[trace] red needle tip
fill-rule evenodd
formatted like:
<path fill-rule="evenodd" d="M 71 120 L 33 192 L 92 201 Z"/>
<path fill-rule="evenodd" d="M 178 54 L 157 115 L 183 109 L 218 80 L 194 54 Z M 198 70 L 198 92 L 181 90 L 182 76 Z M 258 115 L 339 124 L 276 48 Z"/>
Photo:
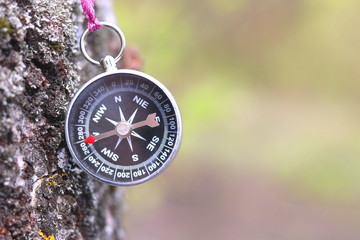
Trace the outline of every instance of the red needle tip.
<path fill-rule="evenodd" d="M 95 139 L 93 135 L 91 135 L 83 141 L 86 143 L 94 144 L 95 143 Z"/>

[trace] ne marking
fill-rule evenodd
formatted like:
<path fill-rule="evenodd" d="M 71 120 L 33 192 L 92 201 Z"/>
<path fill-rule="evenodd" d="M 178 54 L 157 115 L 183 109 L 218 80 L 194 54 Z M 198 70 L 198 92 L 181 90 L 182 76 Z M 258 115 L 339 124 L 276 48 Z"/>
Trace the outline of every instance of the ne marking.
<path fill-rule="evenodd" d="M 148 102 L 137 95 L 135 95 L 135 97 L 133 99 L 134 103 L 135 102 L 139 105 L 145 109 L 146 109 L 149 104 L 149 102 Z"/>

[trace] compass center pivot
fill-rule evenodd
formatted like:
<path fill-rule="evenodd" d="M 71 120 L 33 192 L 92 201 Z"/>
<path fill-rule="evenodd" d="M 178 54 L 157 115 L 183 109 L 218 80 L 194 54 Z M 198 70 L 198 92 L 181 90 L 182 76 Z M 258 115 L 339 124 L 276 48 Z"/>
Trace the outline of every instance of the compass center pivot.
<path fill-rule="evenodd" d="M 116 130 L 117 132 L 120 137 L 127 137 L 131 135 L 132 127 L 131 129 L 131 124 L 127 122 L 121 122 L 117 125 Z"/>

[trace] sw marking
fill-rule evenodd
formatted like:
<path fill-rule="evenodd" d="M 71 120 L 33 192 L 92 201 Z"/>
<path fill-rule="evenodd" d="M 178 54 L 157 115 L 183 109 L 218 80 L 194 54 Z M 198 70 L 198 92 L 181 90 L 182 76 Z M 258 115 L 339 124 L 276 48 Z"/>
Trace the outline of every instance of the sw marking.
<path fill-rule="evenodd" d="M 111 159 L 111 160 L 116 161 L 118 160 L 119 156 L 113 152 L 109 149 L 107 149 L 106 147 L 102 149 L 101 152 L 102 153 Z"/>

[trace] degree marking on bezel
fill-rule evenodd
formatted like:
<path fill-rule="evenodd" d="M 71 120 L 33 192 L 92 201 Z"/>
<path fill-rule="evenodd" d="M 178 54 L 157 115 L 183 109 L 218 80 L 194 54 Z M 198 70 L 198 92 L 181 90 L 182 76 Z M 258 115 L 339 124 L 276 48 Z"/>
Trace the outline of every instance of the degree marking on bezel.
<path fill-rule="evenodd" d="M 148 169 L 147 168 L 146 164 L 144 164 L 144 168 L 145 168 L 149 176 L 151 175 Z"/>
<path fill-rule="evenodd" d="M 75 144 L 79 144 L 84 142 L 84 140 L 81 140 L 74 143 Z"/>
<path fill-rule="evenodd" d="M 133 174 L 131 166 L 130 168 L 129 171 L 130 169 L 131 181 L 135 181 L 133 179 Z"/>
<path fill-rule="evenodd" d="M 150 91 L 149 95 L 150 97 L 152 93 L 156 87 L 156 83 L 155 85 L 151 91 Z"/>
<path fill-rule="evenodd" d="M 158 159 L 163 165 L 164 163 L 162 160 L 161 161 L 157 155 L 156 157 L 157 161 Z"/>
<path fill-rule="evenodd" d="M 102 79 L 102 84 L 105 86 L 106 92 L 109 92 L 109 90 L 105 82 L 104 83 L 104 79 Z"/>
<path fill-rule="evenodd" d="M 114 173 L 113 181 L 115 181 L 117 174 L 117 172 L 119 167 L 116 167 Z"/>
<path fill-rule="evenodd" d="M 91 152 L 90 154 L 83 159 L 83 161 L 87 160 L 88 158 L 94 154 L 94 152 Z"/>
<path fill-rule="evenodd" d="M 79 109 L 84 111 L 88 113 L 89 113 L 89 111 L 81 107 Z M 90 103 L 90 105 L 91 105 L 91 104 Z"/>
<path fill-rule="evenodd" d="M 173 150 L 173 148 L 166 145 L 163 146 L 167 148 L 168 148 L 172 150 Z"/>
<path fill-rule="evenodd" d="M 138 89 L 138 87 L 140 80 L 138 76 L 137 78 L 137 83 L 135 88 L 133 89 L 136 90 Z"/>
<path fill-rule="evenodd" d="M 170 99 L 167 98 L 161 102 L 160 105 L 161 105 L 168 100 Z"/>
<path fill-rule="evenodd" d="M 93 99 L 95 100 L 99 99 L 95 97 L 93 95 L 89 90 L 89 95 L 90 93 L 91 97 L 95 98 Z"/>
<path fill-rule="evenodd" d="M 103 165 L 104 165 L 104 162 L 103 161 L 97 170 L 96 173 L 97 175 L 98 173 Z M 98 160 L 98 159 L 97 158 L 97 160 Z"/>

